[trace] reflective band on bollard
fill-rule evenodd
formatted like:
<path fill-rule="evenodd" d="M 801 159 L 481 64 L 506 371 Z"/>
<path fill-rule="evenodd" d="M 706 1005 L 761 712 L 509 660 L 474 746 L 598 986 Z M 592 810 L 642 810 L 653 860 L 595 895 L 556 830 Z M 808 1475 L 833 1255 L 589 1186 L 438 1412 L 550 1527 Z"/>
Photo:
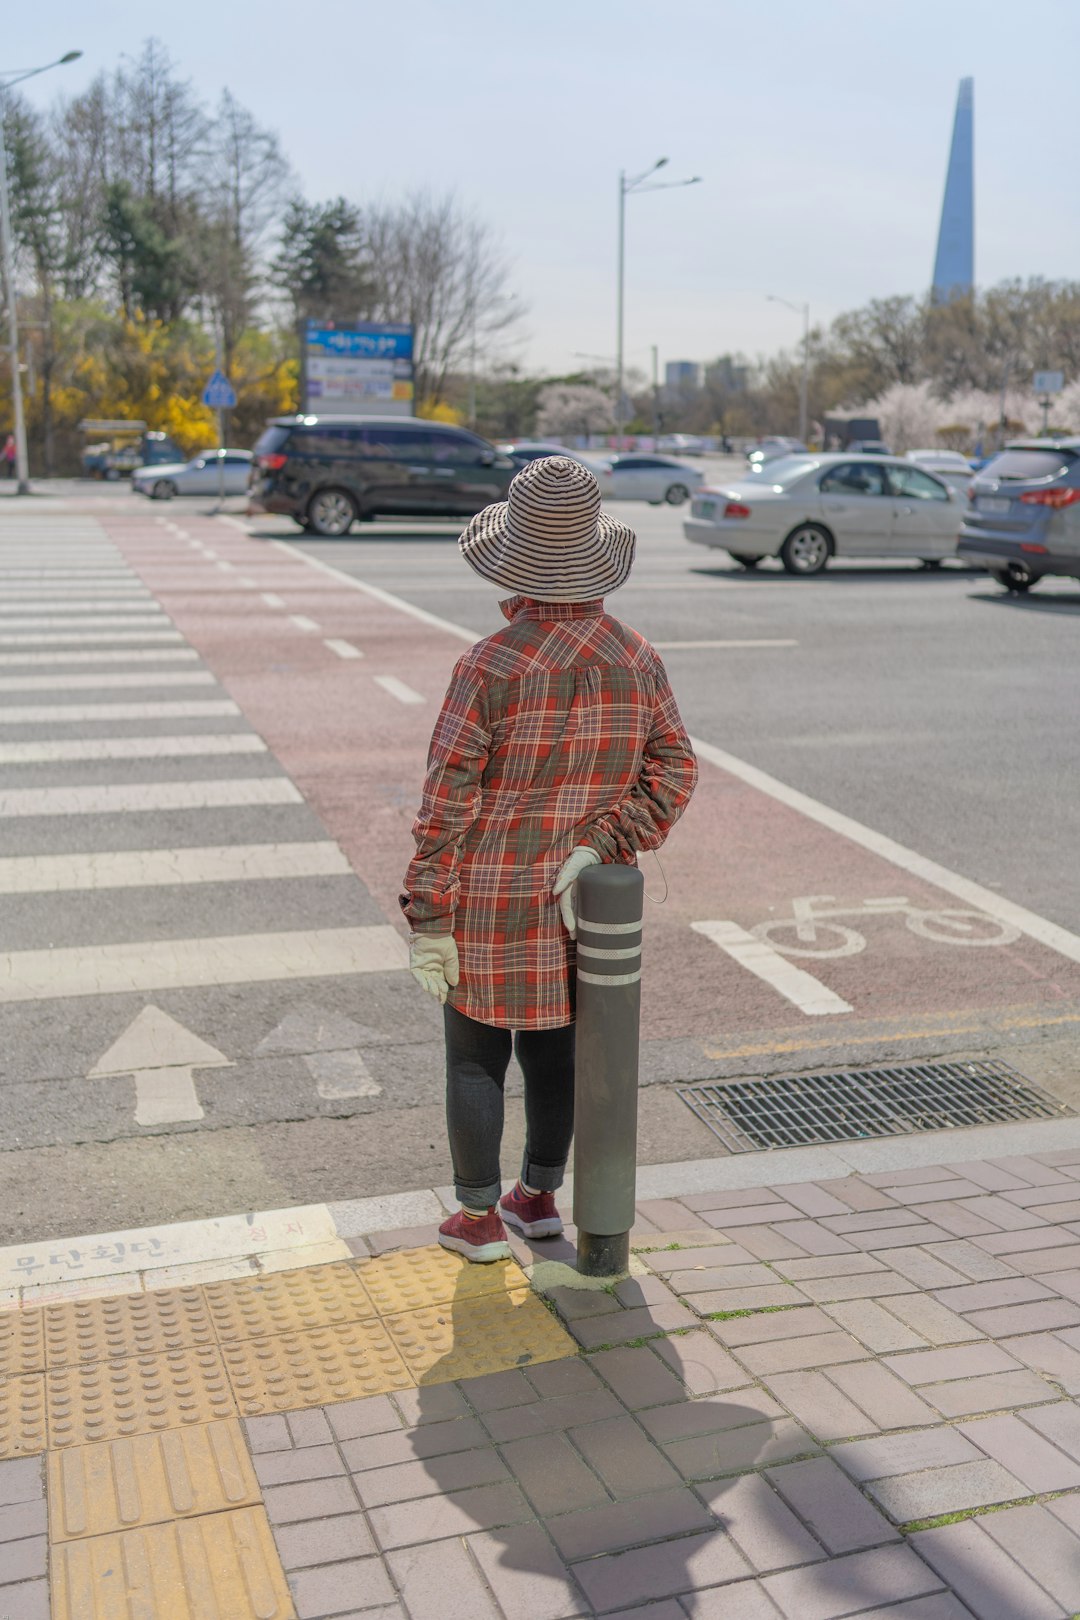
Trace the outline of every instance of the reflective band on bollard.
<path fill-rule="evenodd" d="M 577 881 L 575 911 L 577 919 L 576 1086 L 573 1214 L 577 1230 L 578 1270 L 587 1276 L 615 1276 L 628 1271 L 629 1236 L 635 1217 L 639 1036 L 643 878 L 638 869 L 617 863 L 586 868 Z"/>

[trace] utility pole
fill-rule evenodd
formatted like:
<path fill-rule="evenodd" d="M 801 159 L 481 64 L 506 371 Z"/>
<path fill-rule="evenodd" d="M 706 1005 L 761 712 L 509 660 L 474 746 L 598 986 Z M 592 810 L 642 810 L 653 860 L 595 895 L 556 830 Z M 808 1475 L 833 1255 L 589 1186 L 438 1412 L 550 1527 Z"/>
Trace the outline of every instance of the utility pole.
<path fill-rule="evenodd" d="M 652 365 L 653 426 L 654 441 L 659 437 L 660 427 L 659 393 L 658 370 L 658 345 L 651 345 Z"/>

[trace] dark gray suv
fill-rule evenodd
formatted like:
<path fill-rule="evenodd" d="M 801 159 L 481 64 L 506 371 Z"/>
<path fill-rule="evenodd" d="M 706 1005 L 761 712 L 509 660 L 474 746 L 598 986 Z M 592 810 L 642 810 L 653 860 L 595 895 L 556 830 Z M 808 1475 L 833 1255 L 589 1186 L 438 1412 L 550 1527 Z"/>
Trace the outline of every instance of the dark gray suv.
<path fill-rule="evenodd" d="M 1012 592 L 1026 591 L 1044 575 L 1080 576 L 1080 437 L 1059 440 L 1037 439 L 1015 441 L 981 468 L 974 478 L 958 545 L 958 556 L 986 567 L 994 579 Z"/>
<path fill-rule="evenodd" d="M 346 534 L 354 521 L 377 516 L 470 516 L 486 505 L 504 499 L 517 465 L 486 441 L 464 429 L 411 417 L 326 417 L 297 415 L 272 419 L 255 446 L 249 490 L 250 510 L 284 514 L 316 534 L 334 537 Z"/>

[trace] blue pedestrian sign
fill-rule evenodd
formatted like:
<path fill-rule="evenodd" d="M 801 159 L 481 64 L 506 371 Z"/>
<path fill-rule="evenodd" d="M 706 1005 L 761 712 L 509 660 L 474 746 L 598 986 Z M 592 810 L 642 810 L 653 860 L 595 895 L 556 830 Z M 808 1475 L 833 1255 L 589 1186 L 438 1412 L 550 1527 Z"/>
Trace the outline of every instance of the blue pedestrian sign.
<path fill-rule="evenodd" d="M 229 380 L 219 368 L 211 376 L 201 397 L 203 404 L 213 409 L 230 409 L 236 407 L 237 399 L 235 390 Z"/>

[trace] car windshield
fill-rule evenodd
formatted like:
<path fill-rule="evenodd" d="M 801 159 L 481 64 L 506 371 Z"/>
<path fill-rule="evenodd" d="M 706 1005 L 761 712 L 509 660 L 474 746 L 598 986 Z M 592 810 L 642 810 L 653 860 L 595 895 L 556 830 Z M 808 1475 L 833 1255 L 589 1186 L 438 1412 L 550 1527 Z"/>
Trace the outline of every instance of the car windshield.
<path fill-rule="evenodd" d="M 819 465 L 813 458 L 806 456 L 785 456 L 765 463 L 760 470 L 760 483 L 774 486 L 785 489 Z"/>
<path fill-rule="evenodd" d="M 1077 458 L 1073 450 L 1017 447 L 1004 451 L 980 471 L 980 478 L 989 478 L 1001 481 L 1039 481 L 1061 476 L 1075 464 Z"/>

